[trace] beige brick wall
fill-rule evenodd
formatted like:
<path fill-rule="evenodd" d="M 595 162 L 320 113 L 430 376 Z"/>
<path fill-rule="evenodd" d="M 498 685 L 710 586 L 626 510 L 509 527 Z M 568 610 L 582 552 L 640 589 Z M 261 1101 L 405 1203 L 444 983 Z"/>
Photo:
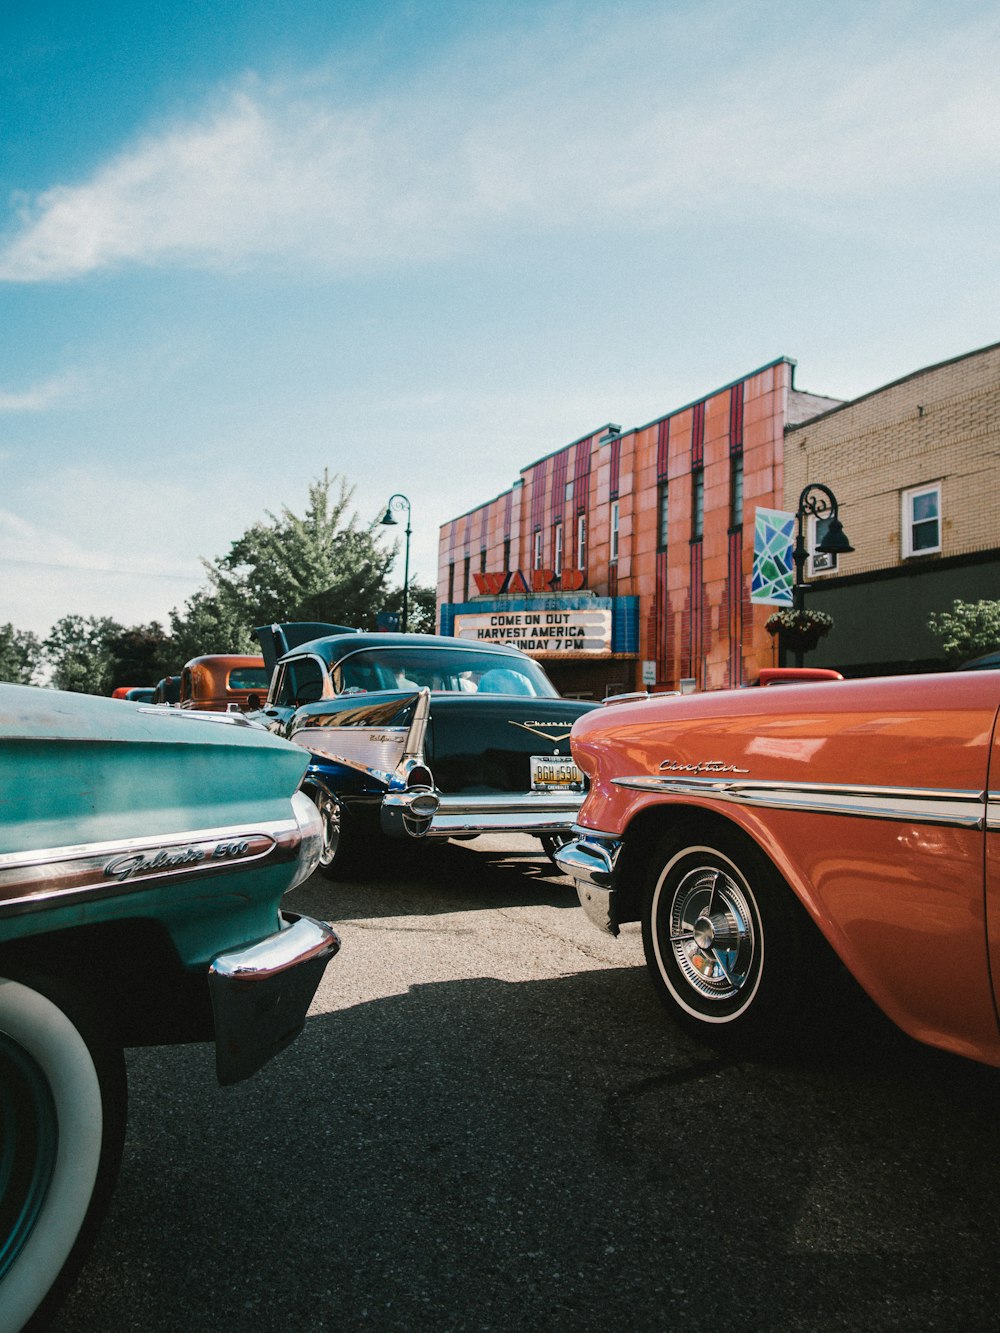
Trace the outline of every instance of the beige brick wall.
<path fill-rule="evenodd" d="M 1000 547 L 1000 344 L 917 373 L 786 432 L 784 459 L 784 509 L 795 512 L 803 487 L 820 481 L 832 489 L 838 500 L 841 520 L 855 552 L 839 559 L 837 574 L 862 573 L 905 563 L 901 541 L 902 493 L 908 489 L 939 481 L 941 485 L 942 548 L 938 556 L 917 556 L 917 562 Z"/>

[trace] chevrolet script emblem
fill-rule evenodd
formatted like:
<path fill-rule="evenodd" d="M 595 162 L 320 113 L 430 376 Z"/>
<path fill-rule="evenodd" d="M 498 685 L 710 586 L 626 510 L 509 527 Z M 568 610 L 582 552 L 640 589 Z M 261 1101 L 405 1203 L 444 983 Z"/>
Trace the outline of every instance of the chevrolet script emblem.
<path fill-rule="evenodd" d="M 536 721 L 520 722 L 513 720 L 509 720 L 510 724 L 527 730 L 552 742 L 557 742 L 570 737 L 570 729 L 556 733 L 551 730 L 554 728 L 572 726 L 572 720 L 568 723 L 564 721 L 554 722 Z"/>

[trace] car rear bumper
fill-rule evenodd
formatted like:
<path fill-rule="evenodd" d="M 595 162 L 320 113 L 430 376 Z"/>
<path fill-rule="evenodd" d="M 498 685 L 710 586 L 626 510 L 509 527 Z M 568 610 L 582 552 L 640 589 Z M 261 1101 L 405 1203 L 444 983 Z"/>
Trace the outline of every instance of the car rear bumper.
<path fill-rule="evenodd" d="M 583 793 L 576 791 L 536 791 L 482 795 L 451 795 L 424 788 L 416 788 L 403 792 L 390 792 L 383 799 L 381 807 L 381 825 L 383 832 L 394 837 L 444 837 L 495 832 L 522 832 L 536 835 L 566 833 L 572 830 L 583 799 Z"/>
<path fill-rule="evenodd" d="M 220 1084 L 228 1085 L 249 1077 L 301 1033 L 309 1006 L 326 966 L 341 947 L 337 933 L 324 922 L 283 913 L 283 929 L 248 947 L 218 955 L 209 966 L 209 987 L 214 1017 L 217 1073 Z"/>

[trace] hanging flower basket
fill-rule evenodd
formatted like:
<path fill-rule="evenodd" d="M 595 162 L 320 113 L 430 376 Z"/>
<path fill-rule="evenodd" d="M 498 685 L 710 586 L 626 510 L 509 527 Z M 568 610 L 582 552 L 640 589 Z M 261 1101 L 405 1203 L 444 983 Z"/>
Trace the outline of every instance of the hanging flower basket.
<path fill-rule="evenodd" d="M 780 636 L 780 641 L 786 649 L 800 652 L 809 651 L 817 646 L 821 638 L 827 634 L 833 626 L 833 619 L 829 614 L 817 611 L 798 611 L 791 609 L 785 609 L 772 613 L 765 622 L 765 628 L 773 636 Z"/>

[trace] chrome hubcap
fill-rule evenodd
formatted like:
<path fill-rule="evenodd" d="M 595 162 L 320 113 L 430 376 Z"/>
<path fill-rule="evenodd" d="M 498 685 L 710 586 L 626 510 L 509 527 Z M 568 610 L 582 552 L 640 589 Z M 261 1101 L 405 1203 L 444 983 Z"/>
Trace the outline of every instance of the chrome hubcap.
<path fill-rule="evenodd" d="M 684 874 L 675 889 L 669 912 L 669 935 L 672 954 L 685 981 L 702 999 L 723 1002 L 736 998 L 750 980 L 759 947 L 754 917 L 746 893 L 728 873 L 714 866 L 701 866 Z"/>
<path fill-rule="evenodd" d="M 317 806 L 323 821 L 323 842 L 320 860 L 323 865 L 328 866 L 332 863 L 336 855 L 340 838 L 341 822 L 340 804 L 324 792 L 317 799 Z"/>

